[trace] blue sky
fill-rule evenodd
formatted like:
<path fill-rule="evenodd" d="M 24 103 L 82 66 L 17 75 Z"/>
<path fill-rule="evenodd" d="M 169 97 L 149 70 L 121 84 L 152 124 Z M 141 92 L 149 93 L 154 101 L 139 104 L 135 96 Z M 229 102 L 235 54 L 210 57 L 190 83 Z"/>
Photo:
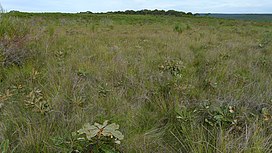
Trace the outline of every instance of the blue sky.
<path fill-rule="evenodd" d="M 31 12 L 76 12 L 85 11 L 100 12 L 122 10 L 126 10 L 131 9 L 135 10 L 148 9 L 162 9 L 167 10 L 171 9 L 183 11 L 187 12 L 200 13 L 272 13 L 272 0 L 99 0 L 101 1 L 95 0 L 33 0 L 0 0 L 0 2 L 6 11 L 15 10 Z"/>

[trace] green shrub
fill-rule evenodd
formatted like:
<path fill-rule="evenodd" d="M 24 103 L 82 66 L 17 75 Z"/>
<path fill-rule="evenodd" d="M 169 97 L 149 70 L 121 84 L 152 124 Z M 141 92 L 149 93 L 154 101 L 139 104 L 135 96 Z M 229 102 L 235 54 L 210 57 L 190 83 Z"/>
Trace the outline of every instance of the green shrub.
<path fill-rule="evenodd" d="M 191 26 L 187 24 L 188 25 L 183 24 L 179 24 L 175 26 L 173 30 L 179 34 L 181 34 L 186 30 L 191 30 Z"/>
<path fill-rule="evenodd" d="M 75 134 L 74 132 L 73 135 L 75 139 L 77 145 L 75 147 L 74 145 L 75 150 L 80 151 L 87 151 L 97 153 L 106 153 L 110 152 L 112 153 L 116 153 L 118 152 L 115 146 L 115 144 L 120 144 L 122 139 L 124 139 L 124 135 L 117 129 L 119 129 L 119 125 L 115 124 L 116 123 L 108 124 L 108 120 L 103 123 L 104 124 L 94 123 L 94 125 L 90 125 L 89 123 L 85 124 L 82 129 L 78 130 Z"/>

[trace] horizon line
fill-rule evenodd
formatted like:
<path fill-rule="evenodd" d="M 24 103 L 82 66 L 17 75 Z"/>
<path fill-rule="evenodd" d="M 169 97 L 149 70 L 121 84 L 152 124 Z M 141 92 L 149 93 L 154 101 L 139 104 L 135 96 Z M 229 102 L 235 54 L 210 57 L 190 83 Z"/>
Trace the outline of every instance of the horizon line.
<path fill-rule="evenodd" d="M 119 10 L 115 10 L 101 11 L 97 11 L 93 12 L 89 10 L 81 11 L 76 11 L 78 12 L 73 11 L 69 12 L 70 11 L 29 11 L 13 10 L 11 9 L 7 11 L 7 10 L 4 9 L 5 12 L 9 12 L 16 11 L 24 13 L 64 13 L 75 14 L 83 12 L 89 12 L 87 11 L 94 13 L 94 14 L 116 12 L 121 11 L 119 12 L 124 12 L 128 10 L 138 11 L 145 10 L 164 10 L 164 11 L 173 10 L 175 11 L 189 13 L 190 11 L 187 12 L 179 10 L 169 9 L 165 10 L 165 9 L 143 9 L 137 10 L 133 9 Z M 239 14 L 256 15 L 260 14 L 259 15 L 263 14 L 272 15 L 272 12 L 192 12 L 190 13 L 197 14 Z"/>

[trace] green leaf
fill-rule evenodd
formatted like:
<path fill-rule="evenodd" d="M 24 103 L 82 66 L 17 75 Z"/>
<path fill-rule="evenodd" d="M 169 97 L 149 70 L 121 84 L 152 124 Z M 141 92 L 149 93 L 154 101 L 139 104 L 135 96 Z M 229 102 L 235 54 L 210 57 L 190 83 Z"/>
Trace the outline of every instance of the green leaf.
<path fill-rule="evenodd" d="M 117 139 L 122 140 L 124 139 L 124 135 L 119 131 L 113 131 L 112 135 L 117 138 Z"/>
<path fill-rule="evenodd" d="M 98 123 L 94 123 L 94 127 L 95 126 L 100 129 L 104 128 L 104 126 Z"/>
<path fill-rule="evenodd" d="M 108 124 L 108 120 L 106 120 L 105 122 L 104 120 L 103 127 L 106 127 Z"/>
<path fill-rule="evenodd" d="M 83 134 L 88 132 L 88 128 L 92 126 L 88 123 L 84 125 L 83 128 L 77 131 L 79 134 Z"/>
<path fill-rule="evenodd" d="M 267 108 L 262 108 L 261 113 L 265 115 L 269 114 L 269 112 Z"/>
<path fill-rule="evenodd" d="M 205 122 L 209 124 L 210 126 L 214 126 L 214 124 L 210 121 L 207 119 L 205 119 Z"/>
<path fill-rule="evenodd" d="M 9 148 L 9 140 L 7 140 L 9 139 L 5 140 L 1 143 L 0 148 L 0 149 L 2 152 L 3 153 L 7 153 Z"/>
<path fill-rule="evenodd" d="M 115 130 L 119 129 L 119 125 L 114 123 L 111 124 L 105 127 L 105 129 L 110 129 Z"/>
<path fill-rule="evenodd" d="M 72 137 L 78 136 L 77 135 L 77 133 L 76 132 L 72 132 Z"/>
<path fill-rule="evenodd" d="M 225 118 L 221 115 L 216 115 L 215 114 L 214 119 L 218 121 L 222 121 L 223 118 Z"/>
<path fill-rule="evenodd" d="M 95 125 L 91 125 L 88 123 L 83 126 L 83 128 L 77 131 L 80 134 L 86 134 L 87 139 L 90 140 L 94 137 L 101 131 L 103 136 L 114 137 L 120 140 L 124 139 L 124 135 L 119 131 L 118 132 L 119 126 L 119 125 L 114 123 L 107 125 L 108 123 L 107 119 L 102 125 L 98 123 L 93 124 Z"/>
<path fill-rule="evenodd" d="M 120 140 L 116 140 L 115 143 L 120 145 L 121 143 L 121 141 Z"/>
<path fill-rule="evenodd" d="M 90 140 L 94 137 L 96 136 L 100 129 L 97 127 L 93 125 L 92 126 L 88 123 L 84 125 L 83 128 L 77 131 L 79 134 L 86 134 L 87 139 Z"/>
<path fill-rule="evenodd" d="M 91 130 L 87 133 L 86 134 L 87 139 L 90 140 L 94 137 L 96 136 L 99 131 L 99 129 L 95 130 Z"/>
<path fill-rule="evenodd" d="M 104 146 L 100 149 L 105 153 L 118 153 L 116 151 L 108 147 Z"/>

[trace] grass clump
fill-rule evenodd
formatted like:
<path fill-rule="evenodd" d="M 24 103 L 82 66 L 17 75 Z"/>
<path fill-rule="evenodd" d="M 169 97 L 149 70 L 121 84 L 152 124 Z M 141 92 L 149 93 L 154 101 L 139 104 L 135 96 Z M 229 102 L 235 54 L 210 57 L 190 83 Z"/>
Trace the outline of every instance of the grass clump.
<path fill-rule="evenodd" d="M 185 31 L 187 30 L 191 30 L 191 26 L 187 24 L 186 25 L 184 24 L 177 24 L 174 28 L 173 30 L 179 34 L 181 34 Z"/>
<path fill-rule="evenodd" d="M 25 46 L 27 41 L 27 35 L 30 31 L 29 27 L 28 27 L 24 21 L 22 21 L 15 17 L 11 17 L 7 14 L 2 12 L 1 14 L 0 21 L 0 45 L 1 57 L 1 61 L 4 66 L 8 66 L 14 64 L 19 66 L 22 65 L 28 53 L 26 50 Z"/>

